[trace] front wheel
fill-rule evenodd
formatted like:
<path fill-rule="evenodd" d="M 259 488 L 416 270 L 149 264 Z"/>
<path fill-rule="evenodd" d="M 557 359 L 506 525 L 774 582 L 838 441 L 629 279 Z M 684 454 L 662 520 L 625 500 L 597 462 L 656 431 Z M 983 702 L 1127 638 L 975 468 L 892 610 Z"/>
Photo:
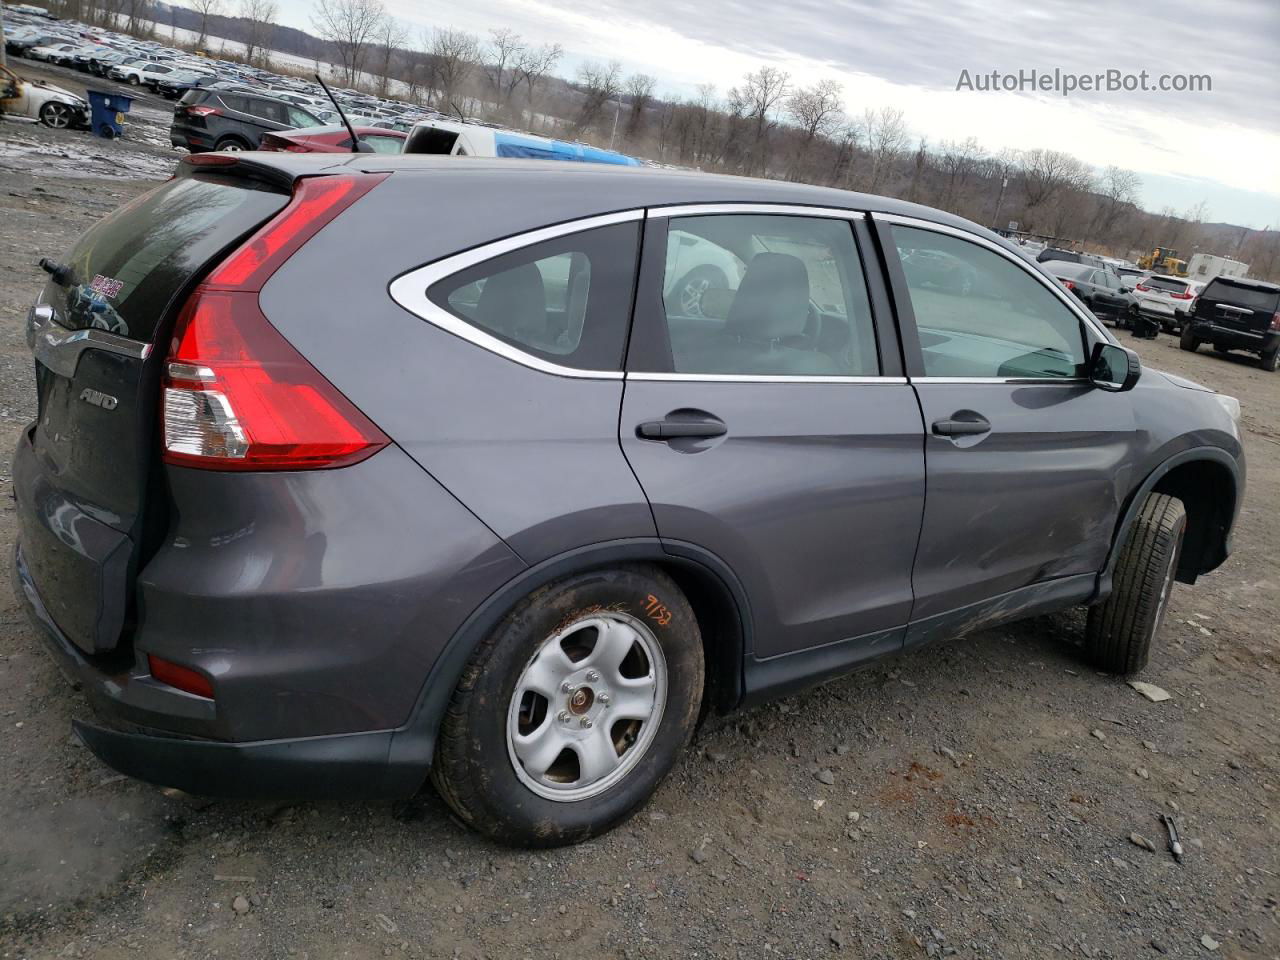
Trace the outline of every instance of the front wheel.
<path fill-rule="evenodd" d="M 1195 336 L 1191 325 L 1189 323 L 1183 326 L 1180 336 L 1180 348 L 1185 351 L 1195 352 L 1199 345 L 1199 341 Z"/>
<path fill-rule="evenodd" d="M 522 601 L 476 650 L 458 683 L 442 726 L 431 776 L 440 794 L 465 823 L 502 842 L 534 848 L 576 843 L 602 833 L 628 818 L 649 798 L 691 738 L 700 710 L 704 672 L 701 638 L 693 611 L 676 584 L 656 567 L 629 566 L 574 575 L 537 590 Z"/>
<path fill-rule="evenodd" d="M 1186 525 L 1185 508 L 1180 500 L 1165 494 L 1152 494 L 1147 497 L 1121 548 L 1114 574 L 1112 593 L 1105 602 L 1089 608 L 1085 633 L 1085 653 L 1094 666 L 1111 673 L 1127 675 L 1140 671 L 1147 664 L 1153 639 L 1161 627 L 1178 564 Z"/>
<path fill-rule="evenodd" d="M 70 106 L 56 101 L 50 101 L 42 106 L 39 111 L 39 119 L 42 124 L 54 129 L 65 129 L 71 124 L 73 117 L 73 111 Z"/>

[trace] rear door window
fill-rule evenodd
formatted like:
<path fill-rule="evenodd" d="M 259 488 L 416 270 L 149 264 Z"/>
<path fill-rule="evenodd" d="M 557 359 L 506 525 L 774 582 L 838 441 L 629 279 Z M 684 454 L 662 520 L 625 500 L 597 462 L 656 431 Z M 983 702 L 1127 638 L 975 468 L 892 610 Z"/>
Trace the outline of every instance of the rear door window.
<path fill-rule="evenodd" d="M 1160 277 L 1151 277 L 1145 282 L 1147 286 L 1162 292 L 1175 293 L 1182 293 L 1186 291 L 1187 285 L 1186 281 L 1181 281 Z"/>
<path fill-rule="evenodd" d="M 135 340 L 150 342 L 170 300 L 215 254 L 285 206 L 287 196 L 236 178 L 177 177 L 113 213 L 83 234 L 65 262 L 71 271 L 64 286 L 49 280 L 43 300 L 54 307 L 59 324 L 74 329 L 99 329 Z"/>
<path fill-rule="evenodd" d="M 432 286 L 427 295 L 436 305 L 507 344 L 551 363 L 585 370 L 620 371 L 631 310 L 639 233 L 638 223 L 623 223 L 584 231 L 525 247 L 459 272 Z"/>

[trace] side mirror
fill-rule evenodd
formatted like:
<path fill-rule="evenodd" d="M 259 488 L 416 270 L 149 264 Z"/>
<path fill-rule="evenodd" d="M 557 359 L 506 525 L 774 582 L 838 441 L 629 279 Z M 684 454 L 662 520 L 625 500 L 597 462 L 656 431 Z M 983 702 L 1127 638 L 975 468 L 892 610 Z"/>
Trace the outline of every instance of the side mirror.
<path fill-rule="evenodd" d="M 1141 374 L 1141 363 L 1137 353 L 1123 346 L 1106 342 L 1099 342 L 1093 348 L 1088 367 L 1090 381 L 1099 388 L 1111 392 L 1121 392 L 1131 390 L 1136 384 Z"/>

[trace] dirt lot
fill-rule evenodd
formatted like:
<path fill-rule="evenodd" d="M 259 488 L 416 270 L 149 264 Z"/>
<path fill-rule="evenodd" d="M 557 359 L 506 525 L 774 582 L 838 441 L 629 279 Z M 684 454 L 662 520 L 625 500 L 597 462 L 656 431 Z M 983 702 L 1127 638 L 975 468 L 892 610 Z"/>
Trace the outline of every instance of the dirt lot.
<path fill-rule="evenodd" d="M 1170 690 L 1174 699 L 1157 704 L 1082 665 L 1075 652 L 1084 619 L 1078 613 L 1034 621 L 929 649 L 706 729 L 646 811 L 608 837 L 572 849 L 532 853 L 497 848 L 461 828 L 429 790 L 408 805 L 269 805 L 207 801 L 116 777 L 70 737 L 69 720 L 87 709 L 63 681 L 5 587 L 0 603 L 0 957 L 187 958 L 222 957 L 816 957 L 1231 957 L 1280 957 L 1280 734 L 1280 660 L 1275 635 L 1280 482 L 1280 376 L 1262 374 L 1252 360 L 1183 353 L 1164 335 L 1138 347 L 1147 362 L 1238 395 L 1244 407 L 1251 484 L 1231 561 L 1197 586 L 1175 591 L 1162 645 L 1144 678 Z M 90 222 L 148 185 L 136 180 L 95 178 L 75 158 L 122 149 L 157 162 L 173 156 L 165 144 L 101 144 L 77 134 L 0 124 L 0 574 L 8 582 L 14 533 L 9 456 L 20 428 L 34 413 L 31 365 L 21 326 L 40 279 L 33 259 L 61 253 Z M 1159 813 L 1175 812 L 1189 844 L 1182 865 L 1166 854 Z M 73 162 L 49 167 L 10 147 L 18 135 Z M 1154 853 L 1130 841 L 1134 832 L 1154 841 Z"/>

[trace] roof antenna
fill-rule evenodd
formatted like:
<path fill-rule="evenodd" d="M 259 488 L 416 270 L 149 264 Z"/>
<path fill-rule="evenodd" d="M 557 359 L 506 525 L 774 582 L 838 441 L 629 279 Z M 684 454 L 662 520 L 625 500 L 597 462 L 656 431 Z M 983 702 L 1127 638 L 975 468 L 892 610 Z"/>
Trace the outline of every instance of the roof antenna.
<path fill-rule="evenodd" d="M 313 75 L 331 101 L 351 136 L 351 153 L 371 152 L 361 150 L 362 143 L 358 138 L 354 129 L 335 97 L 317 72 Z"/>

